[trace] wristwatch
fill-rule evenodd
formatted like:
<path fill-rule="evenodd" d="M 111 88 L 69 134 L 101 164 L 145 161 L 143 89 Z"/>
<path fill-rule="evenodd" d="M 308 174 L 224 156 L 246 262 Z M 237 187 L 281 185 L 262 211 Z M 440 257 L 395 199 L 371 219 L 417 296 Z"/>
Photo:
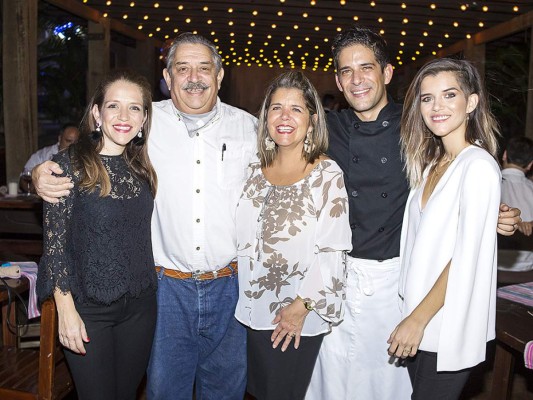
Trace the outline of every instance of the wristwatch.
<path fill-rule="evenodd" d="M 310 311 L 314 310 L 314 306 L 313 304 L 314 302 L 310 299 L 303 299 L 299 296 L 297 296 L 296 299 L 301 301 L 304 305 L 307 310 Z"/>

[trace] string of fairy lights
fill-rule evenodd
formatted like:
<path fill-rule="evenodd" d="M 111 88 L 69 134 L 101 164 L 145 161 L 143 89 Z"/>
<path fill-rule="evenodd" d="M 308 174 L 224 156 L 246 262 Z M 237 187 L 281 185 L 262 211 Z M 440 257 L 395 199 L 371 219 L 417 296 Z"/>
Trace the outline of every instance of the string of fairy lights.
<path fill-rule="evenodd" d="M 402 1 L 307 0 L 235 1 L 141 1 L 113 0 L 79 0 L 84 4 L 100 12 L 103 17 L 117 19 L 150 37 L 166 41 L 185 31 L 202 34 L 214 42 L 226 65 L 293 68 L 329 71 L 334 68 L 330 50 L 332 38 L 346 26 L 356 23 L 372 27 L 383 35 L 391 48 L 395 66 L 399 66 L 429 55 L 437 55 L 437 51 L 463 39 L 470 40 L 477 33 L 524 13 L 533 11 L 533 0 L 513 1 L 424 1 L 420 0 Z"/>

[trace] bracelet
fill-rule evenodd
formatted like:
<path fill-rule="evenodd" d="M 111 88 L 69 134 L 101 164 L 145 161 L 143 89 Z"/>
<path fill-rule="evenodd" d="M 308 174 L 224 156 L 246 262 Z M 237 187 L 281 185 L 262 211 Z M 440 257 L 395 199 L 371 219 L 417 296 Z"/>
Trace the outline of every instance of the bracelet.
<path fill-rule="evenodd" d="M 297 300 L 301 301 L 304 305 L 307 310 L 310 311 L 314 310 L 314 306 L 313 303 L 315 303 L 311 300 L 305 299 L 305 300 L 303 299 L 299 296 L 297 296 L 296 299 Z"/>

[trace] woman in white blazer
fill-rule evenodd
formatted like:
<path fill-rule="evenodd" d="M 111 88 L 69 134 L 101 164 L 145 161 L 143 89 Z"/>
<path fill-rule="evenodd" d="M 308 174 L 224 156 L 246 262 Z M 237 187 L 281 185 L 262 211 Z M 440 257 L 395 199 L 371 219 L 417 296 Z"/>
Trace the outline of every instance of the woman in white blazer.
<path fill-rule="evenodd" d="M 411 190 L 404 217 L 400 254 L 402 269 L 399 288 L 399 296 L 403 319 L 390 336 L 389 354 L 402 358 L 413 357 L 408 368 L 413 387 L 412 399 L 458 399 L 472 367 L 485 359 L 486 342 L 495 338 L 496 237 L 496 227 L 500 197 L 500 170 L 496 160 L 498 128 L 495 120 L 490 112 L 487 97 L 480 77 L 474 66 L 465 60 L 437 59 L 426 64 L 418 73 L 407 92 L 401 127 L 401 138 Z"/>

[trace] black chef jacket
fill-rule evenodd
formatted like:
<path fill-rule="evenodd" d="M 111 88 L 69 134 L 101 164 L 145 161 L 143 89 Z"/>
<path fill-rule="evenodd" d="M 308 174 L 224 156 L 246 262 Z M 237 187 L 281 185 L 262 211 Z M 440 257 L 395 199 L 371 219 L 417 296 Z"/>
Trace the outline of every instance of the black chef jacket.
<path fill-rule="evenodd" d="M 328 155 L 337 162 L 343 171 L 349 202 L 350 220 L 353 248 L 349 256 L 363 259 L 384 260 L 399 256 L 400 240 L 403 216 L 409 190 L 402 160 L 399 140 L 402 106 L 393 102 L 389 96 L 389 102 L 380 112 L 376 120 L 368 122 L 361 121 L 352 109 L 346 109 L 339 112 L 328 112 L 327 117 L 330 141 Z"/>

